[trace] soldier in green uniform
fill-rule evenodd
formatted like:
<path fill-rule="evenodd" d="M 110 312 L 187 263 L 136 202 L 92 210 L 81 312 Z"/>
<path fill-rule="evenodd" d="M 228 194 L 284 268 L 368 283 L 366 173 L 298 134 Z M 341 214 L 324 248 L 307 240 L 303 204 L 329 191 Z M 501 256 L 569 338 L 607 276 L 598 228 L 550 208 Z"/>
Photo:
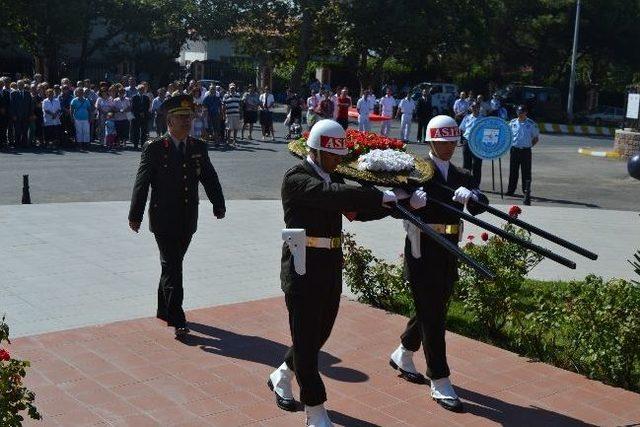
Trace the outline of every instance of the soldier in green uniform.
<path fill-rule="evenodd" d="M 130 228 L 137 233 L 141 224 L 149 190 L 151 186 L 149 213 L 150 232 L 154 233 L 159 250 L 162 270 L 159 284 L 157 317 L 167 322 L 168 326 L 174 326 L 177 338 L 189 333 L 182 305 L 183 299 L 182 266 L 184 257 L 197 226 L 199 198 L 198 183 L 202 183 L 206 193 L 213 206 L 213 215 L 220 220 L 225 216 L 225 202 L 221 186 L 216 172 L 209 158 L 206 144 L 202 141 L 188 136 L 193 116 L 194 106 L 191 96 L 181 95 L 169 99 L 161 106 L 167 118 L 168 133 L 151 141 L 144 147 L 134 186 L 128 219 Z"/>
<path fill-rule="evenodd" d="M 293 344 L 285 356 L 285 362 L 270 375 L 268 385 L 275 393 L 276 403 L 280 408 L 291 411 L 297 410 L 290 383 L 294 375 L 300 387 L 300 400 L 305 406 L 308 426 L 327 427 L 332 425 L 323 404 L 326 400 L 326 391 L 318 370 L 318 357 L 321 348 L 329 337 L 337 315 L 342 287 L 342 266 L 343 262 L 341 246 L 342 220 L 343 213 L 350 219 L 367 220 L 384 217 L 389 210 L 383 207 L 383 203 L 392 203 L 402 196 L 398 190 L 381 192 L 377 189 L 348 185 L 338 176 L 333 173 L 344 155 L 348 153 L 345 143 L 345 130 L 334 120 L 321 120 L 314 125 L 307 140 L 309 154 L 306 159 L 286 172 L 282 183 L 282 199 L 286 228 L 283 232 L 284 240 L 281 267 L 281 282 L 289 315 L 290 330 Z"/>
<path fill-rule="evenodd" d="M 446 357 L 445 324 L 448 302 L 458 275 L 458 259 L 425 235 L 416 227 L 405 221 L 407 236 L 405 243 L 405 269 L 416 307 L 416 315 L 409 320 L 407 327 L 401 338 L 399 347 L 391 354 L 390 363 L 393 368 L 398 370 L 403 378 L 413 383 L 423 383 L 427 381 L 416 369 L 412 357 L 422 344 L 427 364 L 427 375 L 430 379 L 431 397 L 444 408 L 453 411 L 462 411 L 462 405 L 453 388 L 449 379 L 450 372 Z M 488 203 L 488 199 L 477 188 L 471 172 L 451 164 L 450 160 L 460 139 L 460 131 L 454 119 L 442 114 L 431 119 L 426 128 L 426 139 L 431 145 L 429 159 L 433 164 L 435 172 L 433 181 L 456 189 L 452 199 L 448 191 L 432 184 L 416 190 L 408 202 L 420 219 L 453 243 L 458 244 L 462 231 L 462 225 L 458 216 L 435 205 L 427 204 L 428 196 L 442 201 L 449 200 L 448 204 L 461 211 L 465 206 L 473 216 L 483 212 L 482 208 L 468 202 L 472 200 Z"/>

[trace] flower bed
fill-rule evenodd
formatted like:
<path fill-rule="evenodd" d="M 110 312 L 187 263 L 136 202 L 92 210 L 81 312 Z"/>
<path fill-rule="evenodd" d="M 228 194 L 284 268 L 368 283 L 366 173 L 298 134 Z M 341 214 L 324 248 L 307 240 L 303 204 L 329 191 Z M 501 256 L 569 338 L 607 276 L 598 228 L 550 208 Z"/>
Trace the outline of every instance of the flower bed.
<path fill-rule="evenodd" d="M 33 403 L 35 398 L 35 394 L 23 386 L 23 379 L 26 375 L 26 370 L 30 365 L 29 361 L 24 361 L 12 358 L 9 352 L 5 349 L 0 348 L 0 426 L 6 427 L 21 426 L 24 418 L 21 412 L 26 410 L 29 417 L 33 419 L 42 419 Z M 9 345 L 9 328 L 4 317 L 0 321 L 0 346 L 5 342 Z"/>
<path fill-rule="evenodd" d="M 604 280 L 591 274 L 581 281 L 561 282 L 545 282 L 526 279 L 526 274 L 541 260 L 538 255 L 515 244 L 488 233 L 481 233 L 478 240 L 473 235 L 467 236 L 464 251 L 496 273 L 496 281 L 481 279 L 474 270 L 460 264 L 460 278 L 455 286 L 447 317 L 447 328 L 452 331 L 502 347 L 611 384 L 635 391 L 640 390 L 640 287 L 621 279 Z M 346 284 L 361 302 L 409 316 L 415 313 L 410 290 L 404 276 L 404 262 L 385 262 L 375 257 L 369 249 L 359 246 L 351 235 L 345 235 L 343 247 L 345 255 L 344 275 Z M 530 238 L 528 232 L 507 223 L 503 228 L 526 239 Z M 513 207 L 509 213 L 515 217 L 522 212 L 519 207 Z"/>

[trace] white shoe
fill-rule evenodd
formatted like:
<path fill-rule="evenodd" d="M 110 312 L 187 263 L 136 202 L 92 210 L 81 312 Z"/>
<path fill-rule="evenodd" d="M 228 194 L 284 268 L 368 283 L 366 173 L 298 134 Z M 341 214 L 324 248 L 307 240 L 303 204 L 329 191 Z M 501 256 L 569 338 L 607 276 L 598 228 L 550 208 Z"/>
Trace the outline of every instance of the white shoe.
<path fill-rule="evenodd" d="M 326 410 L 323 404 L 313 406 L 305 406 L 306 418 L 306 426 L 311 427 L 332 427 L 334 426 L 330 419 Z"/>
<path fill-rule="evenodd" d="M 404 348 L 401 343 L 398 348 L 391 354 L 389 364 L 395 369 L 399 370 L 401 374 L 400 376 L 410 382 L 418 384 L 425 384 L 426 380 L 424 376 L 418 372 L 413 361 L 413 352 Z"/>
<path fill-rule="evenodd" d="M 448 377 L 432 380 L 431 381 L 431 397 L 439 404 L 446 409 L 457 412 L 459 412 L 463 410 L 462 404 L 457 395 Z"/>
<path fill-rule="evenodd" d="M 399 368 L 406 372 L 417 374 L 418 372 L 413 361 L 413 352 L 405 349 L 401 343 L 398 348 L 391 354 L 390 358 L 397 366 Z"/>
<path fill-rule="evenodd" d="M 293 373 L 288 367 L 285 362 L 283 364 L 270 374 L 269 377 L 274 392 L 283 399 L 292 400 L 294 399 L 292 388 Z"/>

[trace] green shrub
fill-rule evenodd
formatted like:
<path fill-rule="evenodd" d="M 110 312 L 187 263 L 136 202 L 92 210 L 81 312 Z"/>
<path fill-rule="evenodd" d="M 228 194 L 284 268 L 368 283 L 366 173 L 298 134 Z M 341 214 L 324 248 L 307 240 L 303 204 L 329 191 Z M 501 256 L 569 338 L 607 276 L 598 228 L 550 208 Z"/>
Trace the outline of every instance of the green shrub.
<path fill-rule="evenodd" d="M 526 274 L 543 258 L 537 254 L 503 238 L 482 233 L 480 240 L 485 242 L 479 245 L 470 240 L 465 246 L 464 250 L 474 259 L 494 272 L 495 280 L 488 280 L 478 275 L 475 270 L 461 263 L 459 268 L 460 276 L 456 289 L 456 295 L 473 314 L 491 337 L 497 337 L 503 333 L 503 329 L 509 320 L 515 317 L 519 308 L 517 298 Z M 529 233 L 508 223 L 503 228 L 507 231 L 525 240 L 530 240 Z"/>
<path fill-rule="evenodd" d="M 613 279 L 605 282 L 602 278 L 590 275 L 583 281 L 570 283 L 564 299 L 564 316 L 562 317 L 565 327 L 568 351 L 575 363 L 578 370 L 594 378 L 599 378 L 627 388 L 638 387 L 640 380 L 640 329 L 640 288 L 622 279 Z"/>
<path fill-rule="evenodd" d="M 496 281 L 485 281 L 464 265 L 460 265 L 460 277 L 450 304 L 447 320 L 448 329 L 582 374 L 635 391 L 640 390 L 640 287 L 620 279 L 605 280 L 590 274 L 584 281 L 564 282 L 548 282 L 525 279 L 527 272 L 542 260 L 540 256 L 495 236 L 491 237 L 483 233 L 478 243 L 466 243 L 464 251 L 496 273 Z M 414 309 L 410 290 L 404 276 L 403 262 L 388 263 L 374 256 L 370 250 L 357 244 L 352 235 L 346 235 L 344 241 L 346 285 L 361 301 L 379 308 L 406 315 L 413 315 Z M 525 231 L 507 224 L 506 230 L 526 239 L 530 238 Z"/>
<path fill-rule="evenodd" d="M 345 233 L 343 237 L 343 248 L 345 256 L 344 273 L 348 288 L 357 295 L 359 301 L 375 307 L 407 315 L 413 312 L 413 301 L 408 284 L 404 277 L 404 264 L 388 263 L 374 256 L 370 250 L 358 245 L 351 234 Z"/>
<path fill-rule="evenodd" d="M 634 255 L 634 259 L 633 261 L 629 260 L 628 261 L 631 265 L 633 268 L 635 273 L 640 277 L 640 250 L 638 250 Z M 632 281 L 635 285 L 640 286 L 640 281 L 636 280 L 632 280 Z"/>
<path fill-rule="evenodd" d="M 29 417 L 33 419 L 42 419 L 33 403 L 35 398 L 35 394 L 24 387 L 22 382 L 26 374 L 26 370 L 30 365 L 29 361 L 24 361 L 12 358 L 7 350 L 0 348 L 0 425 L 10 427 L 21 426 L 25 418 L 19 413 L 27 409 Z M 4 315 L 0 321 L 0 347 L 4 341 L 10 345 L 9 336 L 9 328 L 5 321 Z"/>

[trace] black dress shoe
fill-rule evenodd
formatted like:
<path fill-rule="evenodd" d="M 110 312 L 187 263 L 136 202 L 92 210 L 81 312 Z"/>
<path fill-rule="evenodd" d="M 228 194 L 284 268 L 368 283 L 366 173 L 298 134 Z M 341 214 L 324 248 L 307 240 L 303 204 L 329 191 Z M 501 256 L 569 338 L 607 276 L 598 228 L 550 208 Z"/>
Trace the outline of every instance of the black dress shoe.
<path fill-rule="evenodd" d="M 389 361 L 390 366 L 400 372 L 400 377 L 412 383 L 419 384 L 426 384 L 426 378 L 422 374 L 416 373 L 408 372 L 402 369 L 392 360 Z"/>
<path fill-rule="evenodd" d="M 454 399 L 448 398 L 439 399 L 433 398 L 434 401 L 447 410 L 460 413 L 461 412 L 463 412 L 463 405 L 461 401 L 457 398 Z"/>
<path fill-rule="evenodd" d="M 515 196 L 515 193 L 513 192 L 507 192 L 503 194 L 506 196 L 513 197 Z"/>
<path fill-rule="evenodd" d="M 176 338 L 180 338 L 184 337 L 190 333 L 190 330 L 186 327 L 176 327 L 175 330 L 175 334 Z"/>
<path fill-rule="evenodd" d="M 270 378 L 267 383 L 267 384 L 271 391 L 273 391 L 275 395 L 276 401 L 277 406 L 282 409 L 288 411 L 293 412 L 297 411 L 297 402 L 293 399 L 289 399 L 281 397 L 278 393 L 275 392 L 273 384 Z"/>

